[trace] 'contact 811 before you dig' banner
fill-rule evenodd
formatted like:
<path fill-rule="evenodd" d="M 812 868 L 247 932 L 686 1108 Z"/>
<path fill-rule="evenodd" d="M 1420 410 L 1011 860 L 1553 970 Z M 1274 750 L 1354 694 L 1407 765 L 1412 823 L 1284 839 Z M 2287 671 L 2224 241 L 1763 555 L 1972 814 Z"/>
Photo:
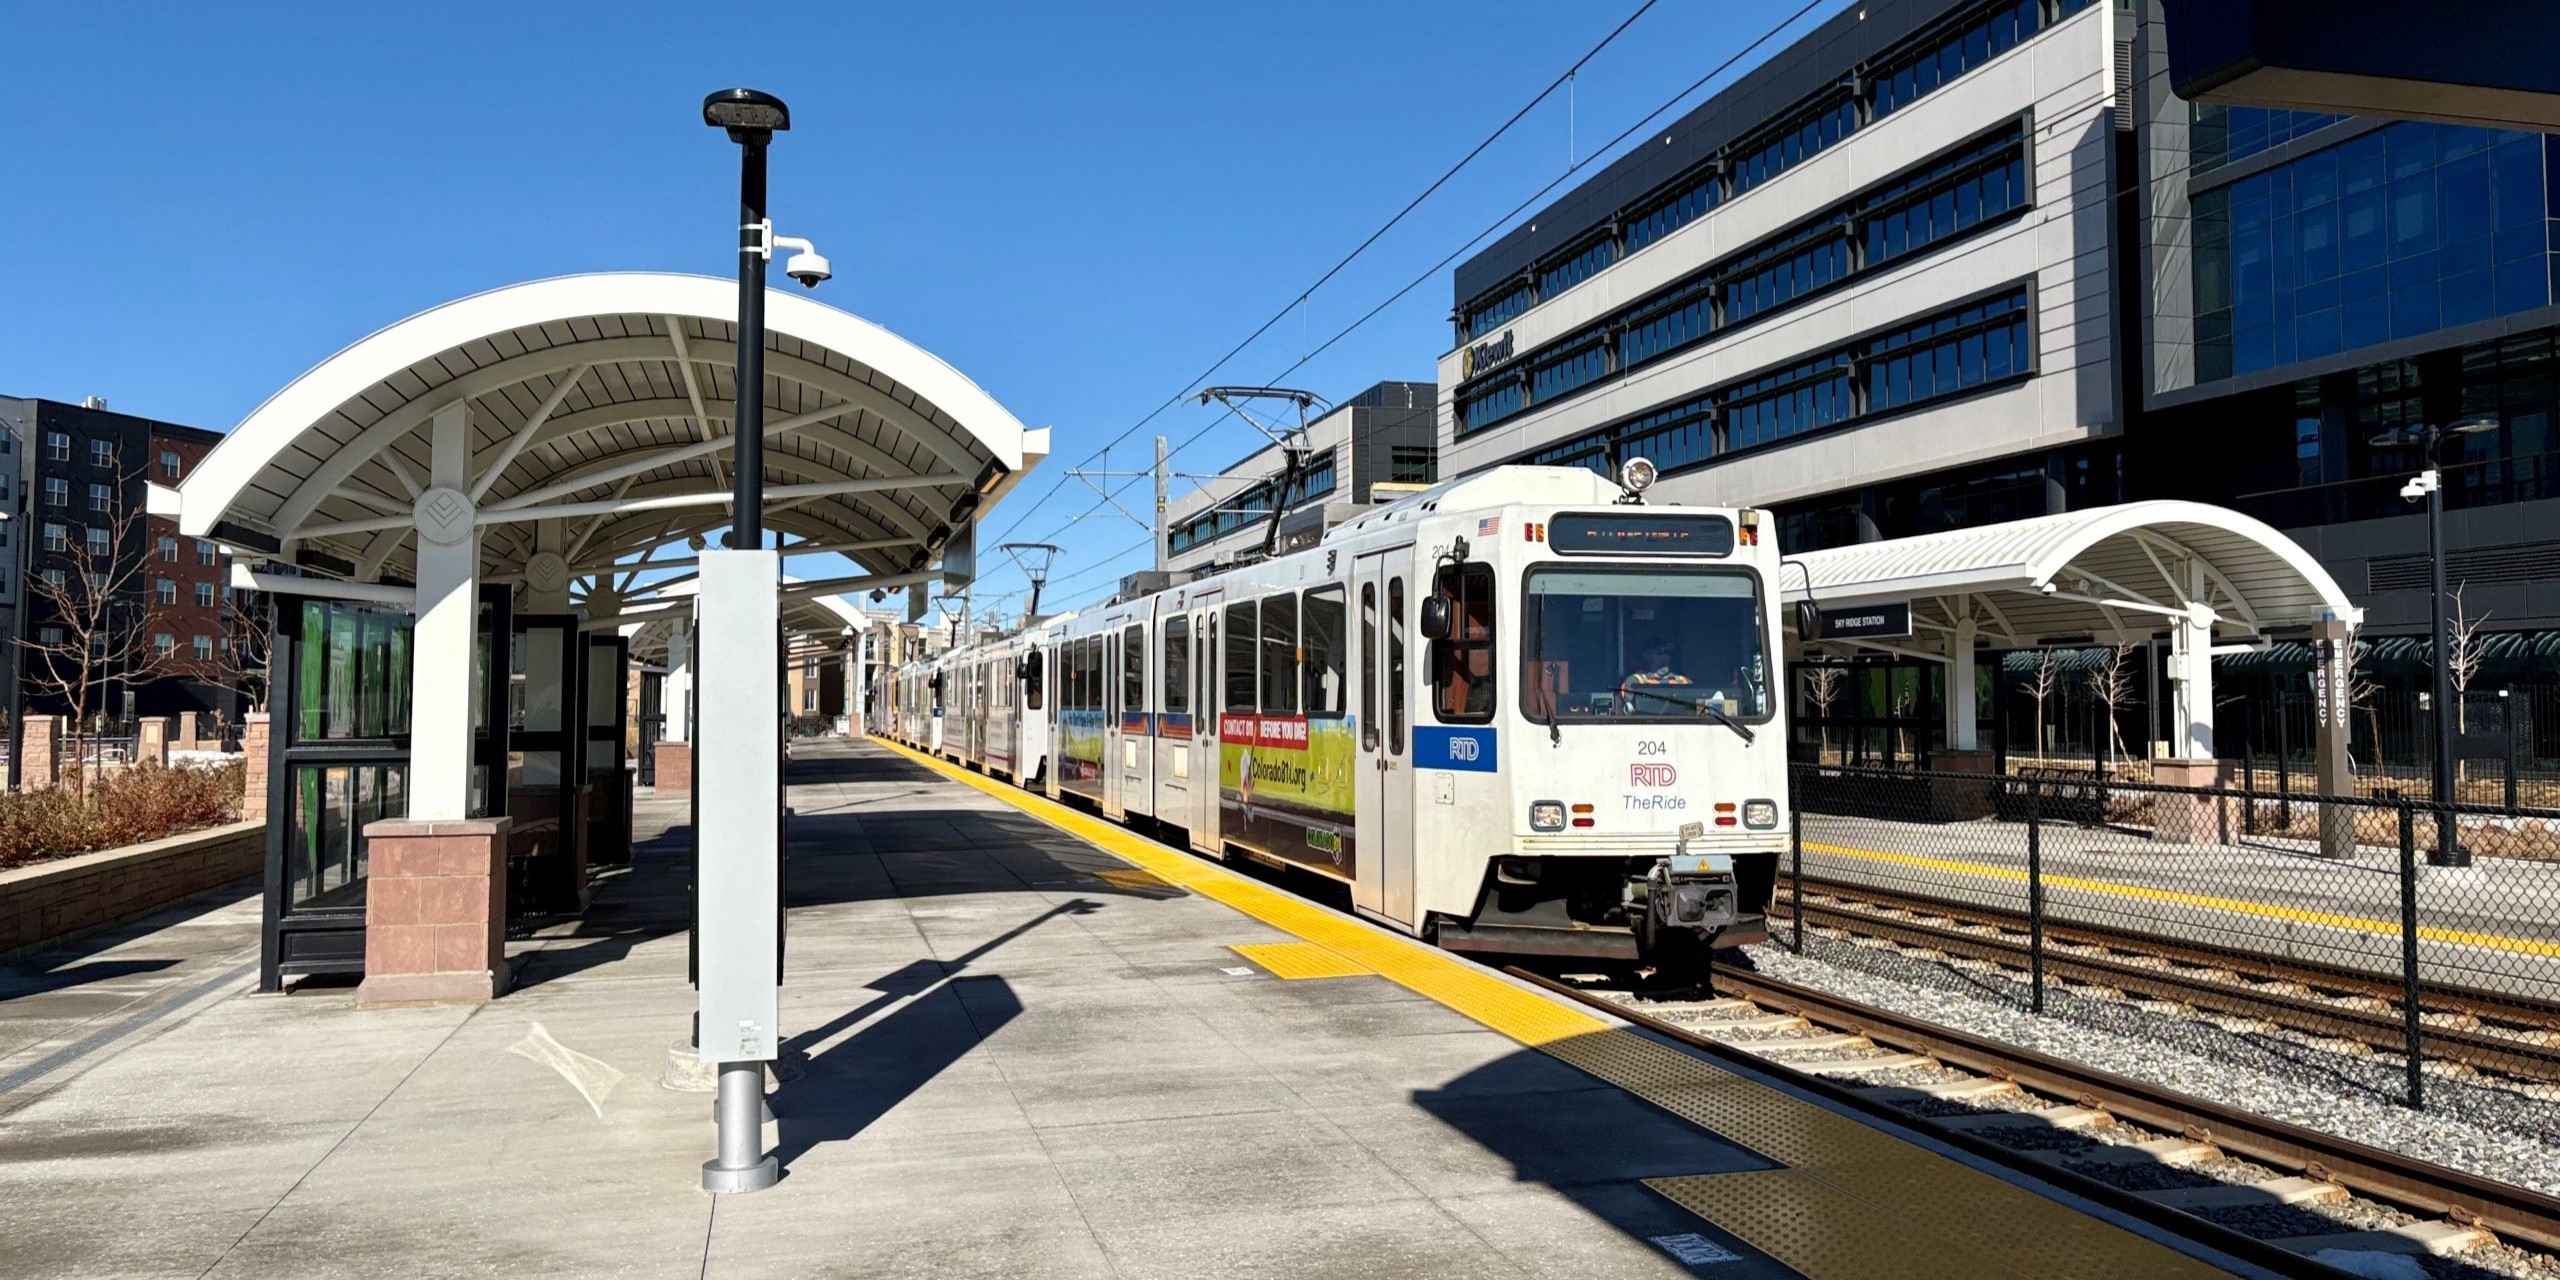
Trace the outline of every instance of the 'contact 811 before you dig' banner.
<path fill-rule="evenodd" d="M 1230 714 L 1220 716 L 1220 736 L 1227 745 L 1303 748 L 1308 745 L 1310 734 L 1309 721 L 1303 717 L 1269 717 L 1256 715 Z"/>

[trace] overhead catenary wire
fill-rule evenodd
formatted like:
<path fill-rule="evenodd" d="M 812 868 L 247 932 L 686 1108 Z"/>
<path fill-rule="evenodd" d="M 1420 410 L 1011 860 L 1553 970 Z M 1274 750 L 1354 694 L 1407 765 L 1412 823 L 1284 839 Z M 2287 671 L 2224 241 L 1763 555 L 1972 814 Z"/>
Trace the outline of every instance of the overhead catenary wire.
<path fill-rule="evenodd" d="M 1806 0 L 1806 3 L 1666 100 L 1523 200 L 1377 304 L 1267 381 L 1276 384 L 1362 327 L 1503 228 L 1564 183 L 1634 135 L 1650 128 L 1660 117 L 1823 4 L 1828 0 Z M 1103 506 L 1136 482 L 1130 479 L 1105 494 L 1103 499 L 1060 526 L 1043 540 L 1054 537 L 1101 510 Z M 1168 450 L 1168 457 L 1180 454 L 1223 423 L 1229 414 L 1222 414 Z M 1126 550 L 1114 554 L 1113 559 L 1131 553 Z M 1150 545 L 1152 536 L 1138 545 Z"/>
<path fill-rule="evenodd" d="M 1642 0 L 1639 6 L 1566 69 L 1352 249 L 1216 361 L 1192 378 L 1183 388 L 1076 464 L 1081 467 L 1104 455 L 1183 400 L 1220 369 L 1271 330 L 1293 310 L 1300 311 L 1303 327 L 1304 307 L 1309 298 L 1375 244 L 1552 95 L 1572 81 L 1579 71 L 1654 7 L 1660 0 Z M 1062 491 L 1068 476 L 1062 475 L 1052 486 L 1014 518 L 994 540 L 1008 538 L 1023 522 Z"/>

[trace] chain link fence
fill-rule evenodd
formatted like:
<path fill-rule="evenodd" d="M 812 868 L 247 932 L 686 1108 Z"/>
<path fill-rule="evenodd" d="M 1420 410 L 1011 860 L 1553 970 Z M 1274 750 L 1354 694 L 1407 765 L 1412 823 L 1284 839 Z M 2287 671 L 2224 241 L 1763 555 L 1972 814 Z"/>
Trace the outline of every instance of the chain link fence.
<path fill-rule="evenodd" d="M 1778 931 L 1801 952 L 1807 929 L 1874 941 L 2015 981 L 2038 1014 L 2056 989 L 2139 1006 L 2207 1037 L 2237 1035 L 2396 1063 L 2404 1101 L 2423 1106 L 2429 1073 L 2477 1075 L 2546 1090 L 2560 1085 L 2560 810 L 2473 804 L 2441 806 L 2420 798 L 2272 793 L 2249 786 L 2196 789 L 2103 776 L 2014 776 L 1802 765 L 1794 771 L 1795 839 L 1772 914 L 1793 919 Z"/>

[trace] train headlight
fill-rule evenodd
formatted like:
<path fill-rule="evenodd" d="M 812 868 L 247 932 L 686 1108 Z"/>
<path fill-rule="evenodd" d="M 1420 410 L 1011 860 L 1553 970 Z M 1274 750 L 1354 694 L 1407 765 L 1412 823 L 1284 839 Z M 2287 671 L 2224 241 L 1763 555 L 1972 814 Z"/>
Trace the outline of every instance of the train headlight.
<path fill-rule="evenodd" d="M 1529 818 L 1531 829 L 1538 832 L 1561 832 L 1566 826 L 1566 809 L 1561 801 L 1541 800 L 1530 805 Z"/>
<path fill-rule="evenodd" d="M 1743 809 L 1744 822 L 1749 828 L 1764 830 L 1774 828 L 1778 822 L 1778 810 L 1773 800 L 1765 799 L 1754 799 L 1746 802 Z"/>
<path fill-rule="evenodd" d="M 1619 484 L 1629 495 L 1640 495 L 1651 488 L 1658 477 L 1658 467 L 1648 459 L 1638 456 L 1625 462 L 1620 469 Z"/>

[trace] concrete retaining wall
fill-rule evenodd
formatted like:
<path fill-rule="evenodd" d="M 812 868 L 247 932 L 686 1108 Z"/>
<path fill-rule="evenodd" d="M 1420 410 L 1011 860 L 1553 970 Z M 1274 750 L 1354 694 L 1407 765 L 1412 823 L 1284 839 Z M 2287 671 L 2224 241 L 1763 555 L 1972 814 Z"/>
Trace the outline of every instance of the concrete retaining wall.
<path fill-rule="evenodd" d="M 263 872 L 264 821 L 244 821 L 154 841 L 0 871 L 0 960 L 13 958 L 68 936 L 143 916 L 191 895 L 255 876 Z"/>

